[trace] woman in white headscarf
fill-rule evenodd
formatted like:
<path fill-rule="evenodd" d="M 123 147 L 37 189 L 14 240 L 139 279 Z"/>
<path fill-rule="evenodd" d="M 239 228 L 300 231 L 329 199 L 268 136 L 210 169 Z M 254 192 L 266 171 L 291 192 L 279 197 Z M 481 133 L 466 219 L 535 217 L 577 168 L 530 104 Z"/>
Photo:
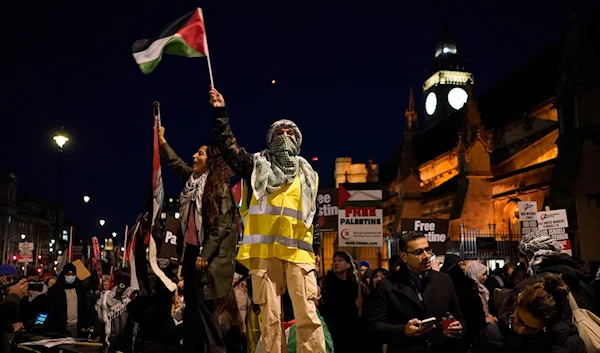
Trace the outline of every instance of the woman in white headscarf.
<path fill-rule="evenodd" d="M 467 270 L 467 275 L 477 283 L 477 287 L 481 298 L 487 323 L 495 323 L 499 320 L 489 313 L 489 304 L 488 306 L 490 295 L 489 291 L 484 285 L 484 283 L 487 278 L 487 267 L 479 262 L 475 262 L 470 265 Z"/>

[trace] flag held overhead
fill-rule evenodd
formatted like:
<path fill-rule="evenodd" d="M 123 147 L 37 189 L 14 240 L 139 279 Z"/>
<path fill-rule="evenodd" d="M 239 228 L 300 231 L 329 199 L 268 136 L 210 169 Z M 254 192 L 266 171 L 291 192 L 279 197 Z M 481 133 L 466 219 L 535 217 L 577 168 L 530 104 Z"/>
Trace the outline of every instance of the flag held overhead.
<path fill-rule="evenodd" d="M 133 57 L 143 73 L 147 75 L 154 70 L 162 58 L 163 53 L 168 54 L 182 56 L 190 58 L 195 57 L 202 57 L 206 56 L 209 61 L 209 71 L 212 85 L 212 71 L 210 67 L 210 62 L 203 15 L 202 9 L 199 8 L 181 17 L 163 28 L 154 38 L 138 40 L 132 46 Z"/>

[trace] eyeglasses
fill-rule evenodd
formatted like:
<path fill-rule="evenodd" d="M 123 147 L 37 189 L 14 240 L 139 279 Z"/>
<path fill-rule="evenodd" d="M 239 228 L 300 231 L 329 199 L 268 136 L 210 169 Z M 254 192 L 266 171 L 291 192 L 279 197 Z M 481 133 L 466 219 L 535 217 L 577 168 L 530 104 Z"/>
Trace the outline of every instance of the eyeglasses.
<path fill-rule="evenodd" d="M 514 326 L 523 327 L 528 334 L 533 334 L 541 331 L 545 331 L 546 329 L 545 327 L 539 328 L 531 327 L 526 325 L 518 315 L 515 309 L 515 312 L 509 316 L 510 320 L 509 322 Z"/>
<path fill-rule="evenodd" d="M 401 251 L 408 254 L 412 254 L 417 257 L 418 257 L 422 256 L 425 252 L 431 255 L 433 252 L 432 248 L 430 247 L 428 247 L 424 249 L 418 249 L 411 252 L 407 251 Z"/>

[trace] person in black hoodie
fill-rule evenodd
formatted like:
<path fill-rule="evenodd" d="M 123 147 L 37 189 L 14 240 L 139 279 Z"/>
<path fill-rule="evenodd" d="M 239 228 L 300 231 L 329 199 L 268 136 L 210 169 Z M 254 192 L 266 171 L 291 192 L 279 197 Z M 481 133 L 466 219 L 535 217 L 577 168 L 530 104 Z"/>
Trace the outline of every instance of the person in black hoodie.
<path fill-rule="evenodd" d="M 336 353 L 356 352 L 358 345 L 359 322 L 358 307 L 362 306 L 362 301 L 358 296 L 359 285 L 357 281 L 356 271 L 354 267 L 352 259 L 349 254 L 343 251 L 336 251 L 333 257 L 333 270 L 329 271 L 322 281 L 322 293 L 323 303 L 319 308 L 332 336 L 334 347 Z"/>
<path fill-rule="evenodd" d="M 484 308 L 475 281 L 468 277 L 464 272 L 459 263 L 464 261 L 456 255 L 456 263 L 446 260 L 439 272 L 448 274 L 452 280 L 455 289 L 462 313 L 464 314 L 467 327 L 468 327 L 466 341 L 469 346 L 475 339 L 487 324 L 486 322 Z"/>
<path fill-rule="evenodd" d="M 77 337 L 88 328 L 89 322 L 87 316 L 89 311 L 87 307 L 87 302 L 84 288 L 82 282 L 76 277 L 76 268 L 72 263 L 68 263 L 64 267 L 56 283 L 48 290 L 47 299 L 47 310 L 48 316 L 46 322 L 46 326 L 49 331 L 68 335 L 71 337 Z"/>
<path fill-rule="evenodd" d="M 575 353 L 585 353 L 585 345 L 578 335 L 577 329 L 568 322 L 560 319 L 569 289 L 559 275 L 547 273 L 526 281 L 527 285 L 517 298 L 514 310 L 504 313 L 497 324 L 490 324 L 484 329 L 470 348 L 469 353 L 544 353 L 548 352 Z"/>

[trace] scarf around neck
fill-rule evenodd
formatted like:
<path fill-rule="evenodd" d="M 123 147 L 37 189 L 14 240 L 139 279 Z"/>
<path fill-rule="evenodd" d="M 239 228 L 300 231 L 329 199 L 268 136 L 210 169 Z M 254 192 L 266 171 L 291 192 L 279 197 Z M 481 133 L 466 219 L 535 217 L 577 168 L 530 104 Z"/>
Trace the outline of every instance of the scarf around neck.
<path fill-rule="evenodd" d="M 180 200 L 181 228 L 185 236 L 186 231 L 187 231 L 190 212 L 192 205 L 195 205 L 194 214 L 194 219 L 196 227 L 198 241 L 198 245 L 202 246 L 204 238 L 204 233 L 202 219 L 202 199 L 207 179 L 209 172 L 207 171 L 198 177 L 195 173 L 189 178 L 180 194 Z"/>
<path fill-rule="evenodd" d="M 269 145 L 269 149 L 258 153 L 254 154 L 254 168 L 251 177 L 251 184 L 255 198 L 259 201 L 262 197 L 270 195 L 278 191 L 284 186 L 292 183 L 297 174 L 300 179 L 301 187 L 302 219 L 306 227 L 310 227 L 314 216 L 316 212 L 315 201 L 317 193 L 317 174 L 306 160 L 298 155 L 299 151 L 299 145 L 295 140 L 286 134 L 284 134 L 273 139 Z"/>

